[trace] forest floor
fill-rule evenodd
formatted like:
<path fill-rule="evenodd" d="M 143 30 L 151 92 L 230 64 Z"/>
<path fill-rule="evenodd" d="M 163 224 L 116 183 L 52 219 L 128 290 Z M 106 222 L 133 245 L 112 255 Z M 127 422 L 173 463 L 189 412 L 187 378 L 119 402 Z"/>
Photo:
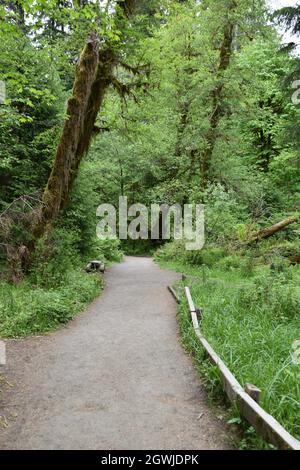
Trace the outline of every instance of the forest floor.
<path fill-rule="evenodd" d="M 232 436 L 220 411 L 212 406 L 191 360 L 182 348 L 176 318 L 176 306 L 166 287 L 176 281 L 178 274 L 160 268 L 149 258 L 137 258 L 127 257 L 124 263 L 111 267 L 106 274 L 106 287 L 102 295 L 85 312 L 59 331 L 46 336 L 7 341 L 6 385 L 1 395 L 0 408 L 0 449 L 7 449 L 228 449 L 233 447 Z"/>

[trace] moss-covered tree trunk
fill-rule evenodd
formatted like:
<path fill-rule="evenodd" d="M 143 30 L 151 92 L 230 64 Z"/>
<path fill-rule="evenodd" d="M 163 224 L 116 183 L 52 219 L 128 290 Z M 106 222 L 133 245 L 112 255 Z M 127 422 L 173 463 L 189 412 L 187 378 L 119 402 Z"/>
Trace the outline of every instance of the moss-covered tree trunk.
<path fill-rule="evenodd" d="M 67 117 L 61 135 L 53 165 L 42 199 L 42 205 L 39 217 L 34 230 L 35 237 L 41 236 L 44 232 L 48 224 L 52 222 L 67 202 L 70 191 L 72 187 L 74 167 L 77 149 L 81 142 L 85 132 L 84 125 L 85 127 L 86 114 L 93 84 L 97 72 L 99 60 L 99 42 L 97 37 L 94 33 L 88 40 L 80 58 L 76 71 L 74 84 L 72 94 L 68 101 L 67 110 Z"/>
<path fill-rule="evenodd" d="M 97 70 L 95 75 L 90 94 L 84 119 L 83 127 L 83 131 L 75 152 L 71 175 L 71 181 L 74 182 L 82 159 L 87 152 L 93 136 L 95 128 L 95 124 L 98 113 L 102 106 L 106 91 L 111 83 L 112 75 L 114 67 L 117 65 L 118 61 L 114 50 L 109 47 L 100 51 Z"/>
<path fill-rule="evenodd" d="M 103 44 L 100 50 L 98 37 L 94 32 L 88 40 L 80 58 L 76 71 L 72 95 L 68 101 L 67 116 L 61 135 L 51 173 L 43 195 L 41 208 L 33 230 L 34 240 L 29 248 L 29 253 L 34 250 L 35 241 L 42 236 L 64 208 L 69 198 L 80 164 L 90 145 L 94 131 L 95 122 L 102 105 L 106 91 L 112 81 L 112 72 L 118 61 L 118 48 L 108 42 Z M 125 29 L 126 22 L 134 12 L 138 0 L 120 0 L 117 4 L 115 23 L 117 27 Z"/>
<path fill-rule="evenodd" d="M 212 156 L 218 137 L 218 130 L 220 122 L 225 113 L 225 108 L 224 104 L 223 93 L 225 82 L 225 75 L 230 65 L 233 49 L 235 25 L 230 18 L 236 7 L 236 2 L 232 1 L 229 8 L 229 16 L 228 21 L 225 25 L 220 51 L 218 68 L 216 76 L 217 82 L 211 93 L 212 103 L 212 112 L 209 121 L 209 128 L 206 135 L 206 148 L 200 155 L 201 183 L 201 187 L 202 191 L 205 191 L 209 182 Z"/>

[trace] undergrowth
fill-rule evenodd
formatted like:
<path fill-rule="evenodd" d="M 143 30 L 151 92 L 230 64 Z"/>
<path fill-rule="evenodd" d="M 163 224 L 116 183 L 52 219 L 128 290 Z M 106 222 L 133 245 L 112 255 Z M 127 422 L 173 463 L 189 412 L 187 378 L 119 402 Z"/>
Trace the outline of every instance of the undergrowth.
<path fill-rule="evenodd" d="M 40 241 L 37 247 L 30 271 L 17 285 L 0 278 L 0 337 L 18 337 L 49 332 L 68 322 L 84 309 L 100 293 L 104 283 L 101 273 L 87 274 L 84 269 L 88 261 L 94 259 L 99 259 L 107 263 L 121 260 L 122 254 L 119 250 L 119 243 L 115 240 L 109 240 L 97 241 L 85 255 L 79 254 L 78 245 L 79 236 L 73 231 L 67 231 L 62 228 L 56 228 L 50 236 Z"/>
<path fill-rule="evenodd" d="M 189 283 L 195 304 L 203 309 L 202 332 L 242 385 L 253 383 L 262 390 L 261 404 L 264 409 L 271 414 L 296 438 L 300 439 L 300 365 L 293 360 L 293 343 L 300 338 L 300 275 L 298 267 L 289 265 L 286 259 L 280 257 L 274 258 L 271 264 L 266 265 L 252 252 L 239 254 L 238 252 L 220 254 L 220 249 L 205 249 L 199 256 L 199 264 L 191 263 L 191 259 L 177 258 L 173 262 L 175 247 L 171 244 L 158 252 L 156 259 L 164 265 L 188 275 L 185 285 Z M 188 351 L 193 354 L 197 366 L 210 392 L 219 397 L 223 395 L 219 375 L 215 367 L 204 359 L 202 349 L 195 337 L 185 301 L 179 311 L 179 317 L 183 342 Z M 253 430 L 242 421 L 234 409 L 231 424 L 242 424 L 245 434 L 240 444 L 240 448 L 270 448 Z M 183 298 L 183 282 L 176 286 Z"/>
<path fill-rule="evenodd" d="M 5 337 L 15 337 L 48 332 L 56 328 L 61 324 L 68 322 L 99 294 L 103 285 L 102 277 L 98 274 L 94 274 L 88 275 L 79 269 L 69 271 L 60 285 L 49 289 L 44 287 L 34 286 L 27 281 L 23 281 L 20 285 L 15 286 L 5 282 L 0 282 L 0 336 Z"/>

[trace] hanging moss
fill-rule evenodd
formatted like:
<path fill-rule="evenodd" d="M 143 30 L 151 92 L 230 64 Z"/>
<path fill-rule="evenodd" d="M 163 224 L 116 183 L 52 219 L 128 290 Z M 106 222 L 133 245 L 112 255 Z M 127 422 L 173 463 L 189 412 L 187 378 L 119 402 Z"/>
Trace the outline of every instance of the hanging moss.
<path fill-rule="evenodd" d="M 113 79 L 112 75 L 114 67 L 118 64 L 118 57 L 116 45 L 109 42 L 105 43 L 99 52 L 99 40 L 96 33 L 92 33 L 88 39 L 77 66 L 72 94 L 68 101 L 67 108 L 67 117 L 61 135 L 51 173 L 43 195 L 41 209 L 33 231 L 35 240 L 40 238 L 52 224 L 60 212 L 65 206 L 68 201 L 81 161 L 88 150 L 94 133 L 95 120 L 102 105 L 106 91 Z M 139 4 L 137 0 L 117 1 L 118 6 L 115 21 L 121 30 L 124 29 L 124 17 L 128 18 L 133 14 L 135 6 Z M 34 241 L 29 248 L 29 253 L 34 250 Z"/>
<path fill-rule="evenodd" d="M 99 62 L 99 43 L 97 35 L 92 35 L 87 42 L 85 47 L 81 55 L 76 71 L 74 84 L 72 95 L 68 101 L 67 110 L 67 117 L 61 135 L 53 166 L 43 197 L 42 204 L 41 216 L 36 225 L 35 230 L 35 236 L 38 237 L 45 231 L 45 226 L 53 221 L 66 202 L 72 185 L 72 170 L 76 156 L 76 151 L 80 143 L 83 131 L 87 109 L 93 83 L 96 75 Z"/>

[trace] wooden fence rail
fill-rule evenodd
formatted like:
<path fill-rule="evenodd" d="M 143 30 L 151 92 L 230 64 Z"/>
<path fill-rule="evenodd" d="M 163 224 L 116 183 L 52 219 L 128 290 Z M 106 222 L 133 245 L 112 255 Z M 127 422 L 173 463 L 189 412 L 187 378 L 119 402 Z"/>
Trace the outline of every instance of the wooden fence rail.
<path fill-rule="evenodd" d="M 199 309 L 196 309 L 193 301 L 189 287 L 185 287 L 185 293 L 195 333 L 198 339 L 212 363 L 216 365 L 220 371 L 223 388 L 230 401 L 236 405 L 242 417 L 248 421 L 265 440 L 280 449 L 287 450 L 300 450 L 300 442 L 285 430 L 282 425 L 278 422 L 259 405 L 256 400 L 249 395 L 243 388 L 228 368 L 201 333 L 198 317 L 198 313 Z"/>

